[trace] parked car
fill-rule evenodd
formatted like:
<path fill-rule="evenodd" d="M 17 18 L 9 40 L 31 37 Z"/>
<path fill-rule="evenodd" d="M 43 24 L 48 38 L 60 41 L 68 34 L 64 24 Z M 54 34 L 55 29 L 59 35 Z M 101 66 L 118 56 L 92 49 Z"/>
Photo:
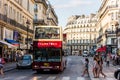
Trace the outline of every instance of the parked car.
<path fill-rule="evenodd" d="M 114 77 L 118 80 L 120 80 L 120 68 L 118 68 L 114 73 Z"/>
<path fill-rule="evenodd" d="M 27 54 L 23 55 L 22 59 L 17 62 L 16 66 L 18 69 L 21 68 L 32 68 L 33 56 L 30 54 Z"/>

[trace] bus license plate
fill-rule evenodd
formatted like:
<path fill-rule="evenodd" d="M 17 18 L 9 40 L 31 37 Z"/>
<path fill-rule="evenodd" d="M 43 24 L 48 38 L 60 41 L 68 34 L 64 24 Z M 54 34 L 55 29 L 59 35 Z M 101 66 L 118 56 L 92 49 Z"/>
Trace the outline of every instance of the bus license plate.
<path fill-rule="evenodd" d="M 50 69 L 44 69 L 44 71 L 50 71 Z"/>

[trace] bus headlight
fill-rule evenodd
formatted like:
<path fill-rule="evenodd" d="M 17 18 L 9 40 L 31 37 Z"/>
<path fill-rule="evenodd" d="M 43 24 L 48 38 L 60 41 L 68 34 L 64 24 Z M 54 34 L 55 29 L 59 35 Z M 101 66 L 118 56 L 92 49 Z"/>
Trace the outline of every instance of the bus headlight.
<path fill-rule="evenodd" d="M 34 66 L 35 68 L 39 68 L 39 66 L 35 65 Z"/>
<path fill-rule="evenodd" d="M 60 66 L 55 66 L 55 68 L 60 68 Z"/>

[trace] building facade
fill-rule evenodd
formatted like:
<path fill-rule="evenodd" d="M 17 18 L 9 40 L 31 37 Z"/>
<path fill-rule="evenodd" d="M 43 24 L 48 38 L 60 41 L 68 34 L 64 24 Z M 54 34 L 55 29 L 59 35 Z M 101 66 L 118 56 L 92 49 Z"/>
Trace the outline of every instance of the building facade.
<path fill-rule="evenodd" d="M 34 11 L 35 14 L 34 19 L 34 25 L 56 25 L 57 27 L 58 23 L 58 18 L 54 10 L 54 9 L 48 0 L 35 0 L 35 4 Z"/>
<path fill-rule="evenodd" d="M 97 26 L 99 30 L 98 32 L 99 34 L 99 38 L 98 36 L 97 41 L 98 47 L 102 46 L 106 46 L 107 48 L 107 52 L 116 53 L 117 45 L 116 29 L 118 26 L 118 21 L 119 7 L 120 5 L 119 4 L 120 0 L 102 0 L 102 3 L 99 10 L 98 11 L 97 17 L 98 19 Z"/>
<path fill-rule="evenodd" d="M 66 45 L 68 50 L 72 53 L 74 51 L 79 51 L 81 52 L 85 50 L 91 51 L 96 45 L 96 39 L 98 35 L 97 32 L 96 22 L 97 22 L 96 14 L 91 14 L 87 16 L 83 15 L 78 15 L 72 16 L 69 18 L 68 19 L 67 25 L 66 26 L 64 30 L 64 33 L 66 33 L 67 41 Z"/>
<path fill-rule="evenodd" d="M 18 48 L 22 48 L 27 46 L 26 44 L 28 43 L 26 42 L 27 40 L 29 45 L 30 44 L 32 40 L 33 36 L 33 23 L 34 11 L 33 6 L 34 8 L 34 0 L 0 0 L 0 36 L 1 44 L 4 45 L 4 43 L 8 44 L 6 42 L 12 43 L 13 46 L 14 42 L 18 43 L 17 49 Z M 4 52 L 2 51 L 6 51 L 4 49 L 4 46 L 2 46 L 1 45 L 0 50 L 3 54 Z"/>

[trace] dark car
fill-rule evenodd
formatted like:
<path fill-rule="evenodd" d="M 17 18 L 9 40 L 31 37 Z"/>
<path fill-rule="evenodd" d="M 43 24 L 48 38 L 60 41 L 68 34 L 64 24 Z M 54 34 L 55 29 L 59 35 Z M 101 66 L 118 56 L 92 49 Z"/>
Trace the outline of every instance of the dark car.
<path fill-rule="evenodd" d="M 120 80 L 120 68 L 118 68 L 114 73 L 114 77 L 118 80 Z"/>
<path fill-rule="evenodd" d="M 18 69 L 21 68 L 32 68 L 33 56 L 30 54 L 25 54 L 22 58 L 22 59 L 17 62 L 16 66 Z"/>

